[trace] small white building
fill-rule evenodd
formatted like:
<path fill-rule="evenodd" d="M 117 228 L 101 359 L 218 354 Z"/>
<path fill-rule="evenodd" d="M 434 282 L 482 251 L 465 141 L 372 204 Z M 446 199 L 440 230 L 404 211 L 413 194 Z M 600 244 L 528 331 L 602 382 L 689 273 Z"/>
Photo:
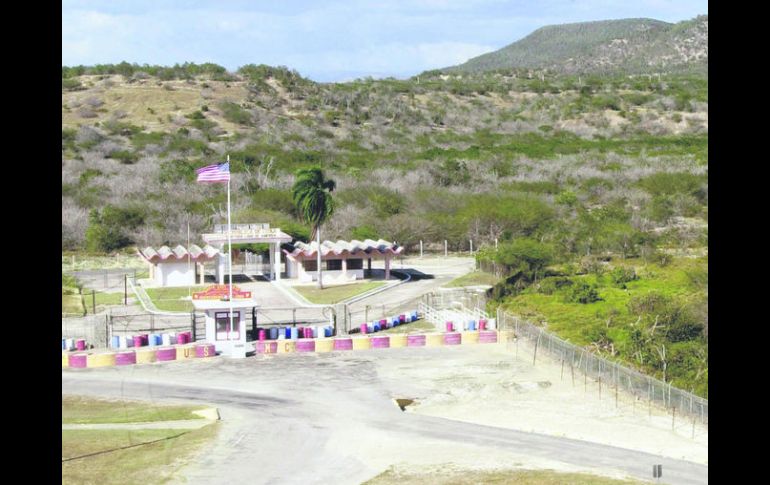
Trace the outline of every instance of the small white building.
<path fill-rule="evenodd" d="M 284 233 L 278 228 L 271 228 L 267 223 L 258 223 L 254 224 L 231 224 L 229 237 L 232 244 L 269 244 L 270 275 L 270 280 L 280 280 L 282 271 L 280 245 L 291 241 L 292 237 Z M 220 254 L 216 271 L 218 283 L 223 284 L 227 271 L 227 260 L 228 256 L 226 248 L 228 241 L 228 225 L 215 225 L 213 233 L 202 234 L 202 239 L 207 243 L 219 248 Z"/>
<path fill-rule="evenodd" d="M 220 251 L 208 245 L 202 249 L 196 245 L 190 245 L 189 250 L 180 245 L 172 250 L 167 246 L 163 246 L 157 250 L 151 247 L 139 251 L 139 255 L 149 264 L 150 279 L 158 286 L 192 286 L 196 284 L 196 278 L 202 285 L 204 280 L 204 263 L 217 259 Z"/>
<path fill-rule="evenodd" d="M 229 285 L 213 285 L 202 292 L 194 293 L 192 302 L 196 311 L 201 311 L 205 313 L 206 341 L 215 345 L 216 350 L 226 356 L 237 358 L 245 357 L 246 353 L 254 350 L 253 344 L 246 341 L 246 316 L 251 314 L 254 308 L 258 306 L 251 296 L 251 292 L 241 291 L 237 286 L 233 285 L 233 300 L 229 301 Z M 229 314 L 232 308 L 232 320 Z"/>
<path fill-rule="evenodd" d="M 381 239 L 377 241 L 369 239 L 364 241 L 353 240 L 349 242 L 340 240 L 336 242 L 324 241 L 321 245 L 321 259 L 324 283 L 333 284 L 343 284 L 364 278 L 364 260 L 367 260 L 367 269 L 371 270 L 371 259 L 383 259 L 385 263 L 385 279 L 390 279 L 390 260 L 402 253 L 403 248 L 395 244 Z M 315 241 L 309 244 L 301 242 L 284 245 L 283 251 L 286 256 L 287 278 L 295 278 L 302 282 L 314 282 L 317 278 L 317 257 L 318 245 Z"/>

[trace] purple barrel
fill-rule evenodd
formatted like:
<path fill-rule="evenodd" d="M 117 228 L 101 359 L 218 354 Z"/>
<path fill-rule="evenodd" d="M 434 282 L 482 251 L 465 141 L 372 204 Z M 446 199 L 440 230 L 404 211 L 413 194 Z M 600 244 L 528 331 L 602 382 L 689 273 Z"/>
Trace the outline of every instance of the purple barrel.
<path fill-rule="evenodd" d="M 399 323 L 405 323 L 406 321 L 406 315 L 404 314 L 402 314 L 398 316 Z"/>
<path fill-rule="evenodd" d="M 191 335 L 187 332 L 182 332 L 178 334 L 177 339 L 177 343 L 180 344 L 185 344 L 189 343 L 191 339 Z"/>
<path fill-rule="evenodd" d="M 383 329 L 385 328 L 387 323 L 387 319 L 381 319 L 379 322 L 380 328 Z"/>
<path fill-rule="evenodd" d="M 76 342 L 76 350 L 80 351 L 84 351 L 86 347 L 86 343 L 84 339 L 78 339 Z"/>
<path fill-rule="evenodd" d="M 215 346 L 212 344 L 200 344 L 195 346 L 195 352 L 196 358 L 204 358 L 213 357 L 216 355 Z"/>
<path fill-rule="evenodd" d="M 266 330 L 263 329 L 259 330 L 259 338 L 258 336 L 259 341 L 265 341 L 265 331 Z"/>
<path fill-rule="evenodd" d="M 372 348 L 390 348 L 390 336 L 374 336 L 370 338 Z"/>
<path fill-rule="evenodd" d="M 486 319 L 480 319 L 478 323 L 478 329 L 481 330 L 486 330 L 486 326 L 487 322 Z"/>
<path fill-rule="evenodd" d="M 424 334 L 420 335 L 407 335 L 407 347 L 411 347 L 426 346 L 426 338 Z"/>
<path fill-rule="evenodd" d="M 295 350 L 298 352 L 315 352 L 315 340 L 311 339 L 301 339 L 297 341 Z"/>
<path fill-rule="evenodd" d="M 360 325 L 361 334 L 367 334 L 367 329 L 368 331 L 367 325 L 366 323 Z"/>
<path fill-rule="evenodd" d="M 157 351 L 156 356 L 157 361 L 167 361 L 176 360 L 177 353 L 176 348 L 172 347 L 167 347 L 163 348 L 159 348 Z"/>
<path fill-rule="evenodd" d="M 134 347 L 138 347 L 137 348 L 142 346 L 142 336 L 138 335 L 136 336 L 134 336 L 133 339 Z"/>
<path fill-rule="evenodd" d="M 333 350 L 352 350 L 352 338 L 335 338 L 333 344 Z"/>
<path fill-rule="evenodd" d="M 87 354 L 70 354 L 68 357 L 68 363 L 69 367 L 74 368 L 86 368 L 87 364 Z"/>
<path fill-rule="evenodd" d="M 277 351 L 277 341 L 260 341 L 256 343 L 256 352 L 260 354 L 275 354 Z"/>
<path fill-rule="evenodd" d="M 116 353 L 116 365 L 131 365 L 136 364 L 136 353 L 133 351 L 125 351 Z"/>
<path fill-rule="evenodd" d="M 447 345 L 457 345 L 461 344 L 461 334 L 458 332 L 453 332 L 451 333 L 445 333 L 444 336 L 444 344 Z"/>
<path fill-rule="evenodd" d="M 446 327 L 446 331 L 449 332 L 453 332 L 454 329 L 453 324 L 451 321 L 447 321 L 446 323 L 445 321 Z"/>
<path fill-rule="evenodd" d="M 485 330 L 483 331 L 479 331 L 479 338 L 478 343 L 497 343 L 497 331 L 493 330 Z"/>

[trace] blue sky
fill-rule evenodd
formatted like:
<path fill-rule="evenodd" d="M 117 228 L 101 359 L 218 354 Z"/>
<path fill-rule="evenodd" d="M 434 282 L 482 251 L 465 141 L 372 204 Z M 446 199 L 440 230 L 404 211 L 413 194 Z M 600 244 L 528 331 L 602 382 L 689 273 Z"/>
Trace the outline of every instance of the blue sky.
<path fill-rule="evenodd" d="M 62 0 L 62 65 L 130 62 L 169 65 L 185 62 L 214 62 L 232 70 L 249 63 L 287 66 L 316 81 L 342 81 L 364 76 L 405 78 L 426 70 L 458 64 L 478 55 L 498 49 L 524 37 L 539 27 L 554 24 L 598 20 L 645 17 L 670 22 L 686 20 L 708 12 L 706 0 L 528 0 L 329 0 L 321 1 L 299 0 L 268 1 L 222 0 L 217 1 L 175 0 Z"/>

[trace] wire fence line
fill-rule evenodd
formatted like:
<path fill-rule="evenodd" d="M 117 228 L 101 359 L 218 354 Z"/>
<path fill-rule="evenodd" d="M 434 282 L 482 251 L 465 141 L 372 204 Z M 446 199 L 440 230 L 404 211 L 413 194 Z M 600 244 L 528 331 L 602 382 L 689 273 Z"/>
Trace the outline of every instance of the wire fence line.
<path fill-rule="evenodd" d="M 498 307 L 497 316 L 498 329 L 513 331 L 513 336 L 530 342 L 534 346 L 533 363 L 544 355 L 553 360 L 561 363 L 563 370 L 567 365 L 572 376 L 576 371 L 583 374 L 586 387 L 588 378 L 597 384 L 600 395 L 603 385 L 606 393 L 615 393 L 616 404 L 618 399 L 617 392 L 621 390 L 633 396 L 635 401 L 647 402 L 650 407 L 654 406 L 665 410 L 672 415 L 672 427 L 676 427 L 675 422 L 676 415 L 692 421 L 693 427 L 696 422 L 708 427 L 708 400 L 673 386 L 669 383 L 664 382 L 604 358 L 566 341 L 527 321 L 503 311 Z"/>

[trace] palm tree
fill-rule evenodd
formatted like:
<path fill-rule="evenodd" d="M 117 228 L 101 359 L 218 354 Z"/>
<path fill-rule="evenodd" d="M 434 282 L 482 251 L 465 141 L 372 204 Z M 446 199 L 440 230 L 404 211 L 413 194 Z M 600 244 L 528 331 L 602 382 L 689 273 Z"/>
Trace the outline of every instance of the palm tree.
<path fill-rule="evenodd" d="M 319 289 L 323 289 L 321 267 L 321 248 L 320 227 L 332 214 L 334 210 L 334 202 L 330 193 L 336 188 L 335 180 L 326 179 L 320 167 L 307 168 L 296 171 L 296 179 L 292 189 L 293 200 L 298 214 L 303 221 L 312 225 L 313 233 L 316 238 L 318 246 L 317 255 L 317 276 Z"/>

